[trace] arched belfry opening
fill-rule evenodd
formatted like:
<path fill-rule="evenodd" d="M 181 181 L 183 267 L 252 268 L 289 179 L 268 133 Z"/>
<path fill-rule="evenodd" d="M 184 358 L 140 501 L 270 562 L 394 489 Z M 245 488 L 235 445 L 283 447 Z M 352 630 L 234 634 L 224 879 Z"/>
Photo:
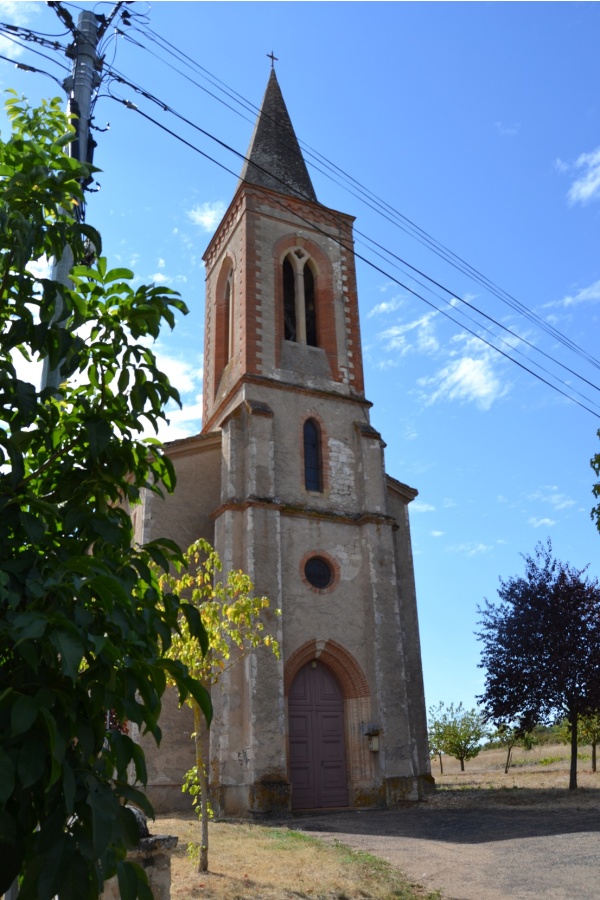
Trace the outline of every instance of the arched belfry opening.
<path fill-rule="evenodd" d="M 313 262 L 303 248 L 296 248 L 284 258 L 282 266 L 284 339 L 314 347 L 318 346 L 316 279 Z"/>
<path fill-rule="evenodd" d="M 294 679 L 290 689 L 288 702 L 289 742 L 289 766 L 292 791 L 291 805 L 293 810 L 346 807 L 348 803 L 348 791 L 345 744 L 344 701 L 340 684 L 329 667 L 315 658 L 303 666 Z"/>

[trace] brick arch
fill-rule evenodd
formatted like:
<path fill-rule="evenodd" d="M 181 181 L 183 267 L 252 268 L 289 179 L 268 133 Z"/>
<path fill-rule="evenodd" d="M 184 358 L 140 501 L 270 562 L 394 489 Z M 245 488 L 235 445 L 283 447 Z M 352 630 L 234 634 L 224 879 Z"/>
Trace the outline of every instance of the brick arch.
<path fill-rule="evenodd" d="M 316 242 L 293 233 L 282 237 L 273 245 L 275 303 L 276 366 L 281 364 L 281 345 L 283 338 L 283 281 L 281 275 L 283 261 L 289 252 L 296 248 L 304 250 L 310 258 L 315 276 L 317 299 L 317 323 L 318 345 L 326 351 L 334 381 L 343 381 L 339 368 L 335 320 L 335 305 L 333 268 L 330 257 Z"/>
<path fill-rule="evenodd" d="M 233 279 L 233 291 L 232 298 L 234 307 L 236 298 L 235 275 L 236 269 L 235 258 L 231 252 L 227 252 L 223 260 L 216 280 L 214 300 L 215 310 L 214 357 L 214 382 L 213 391 L 216 396 L 222 374 L 228 361 L 229 316 L 233 310 L 228 310 L 226 304 L 226 284 L 231 272 Z"/>
<path fill-rule="evenodd" d="M 294 679 L 302 667 L 313 660 L 318 659 L 328 666 L 339 681 L 345 700 L 366 697 L 370 695 L 368 684 L 361 667 L 349 651 L 336 641 L 330 640 L 323 642 L 312 639 L 299 647 L 291 654 L 284 666 L 284 691 L 287 698 Z"/>

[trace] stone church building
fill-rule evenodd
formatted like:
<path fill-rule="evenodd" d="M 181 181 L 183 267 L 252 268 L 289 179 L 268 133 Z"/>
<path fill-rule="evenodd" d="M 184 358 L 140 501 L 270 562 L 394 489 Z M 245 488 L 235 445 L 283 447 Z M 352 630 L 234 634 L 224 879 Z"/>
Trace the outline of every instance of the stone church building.
<path fill-rule="evenodd" d="M 224 570 L 243 569 L 282 616 L 267 612 L 267 627 L 280 643 L 281 659 L 263 648 L 226 671 L 213 691 L 214 717 L 210 735 L 209 772 L 213 804 L 222 815 L 256 815 L 306 809 L 392 805 L 420 798 L 433 785 L 430 770 L 408 506 L 418 492 L 385 473 L 383 438 L 370 424 L 364 384 L 351 216 L 323 206 L 317 199 L 273 69 L 237 190 L 206 251 L 206 312 L 203 429 L 199 435 L 167 445 L 177 473 L 176 494 L 163 500 L 150 493 L 135 513 L 137 536 L 142 542 L 165 534 L 184 547 L 203 536 L 218 550 Z M 194 762 L 188 711 L 167 707 L 162 721 L 163 741 L 158 751 L 147 741 L 150 795 L 159 811 L 181 805 L 181 776 Z"/>

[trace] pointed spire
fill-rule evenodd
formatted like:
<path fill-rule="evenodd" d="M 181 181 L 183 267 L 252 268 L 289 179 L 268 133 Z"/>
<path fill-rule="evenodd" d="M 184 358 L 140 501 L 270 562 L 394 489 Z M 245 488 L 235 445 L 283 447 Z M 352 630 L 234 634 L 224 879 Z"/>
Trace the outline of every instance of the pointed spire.
<path fill-rule="evenodd" d="M 317 202 L 315 192 L 278 83 L 274 68 L 272 67 L 268 84 L 246 156 L 248 160 L 244 163 L 240 179 L 285 194 Z"/>

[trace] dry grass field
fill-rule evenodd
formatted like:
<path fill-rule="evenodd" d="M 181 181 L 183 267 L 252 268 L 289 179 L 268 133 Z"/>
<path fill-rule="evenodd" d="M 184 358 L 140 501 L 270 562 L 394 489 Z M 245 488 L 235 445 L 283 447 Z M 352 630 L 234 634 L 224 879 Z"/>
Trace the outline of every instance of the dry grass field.
<path fill-rule="evenodd" d="M 195 898 L 209 898 L 213 900 L 346 900 L 434 900 L 440 895 L 425 892 L 408 884 L 397 869 L 367 853 L 351 850 L 341 844 L 331 845 L 287 827 L 268 827 L 257 824 L 215 822 L 210 827 L 209 873 L 198 874 L 186 851 L 187 842 L 198 840 L 198 823 L 192 818 L 180 816 L 172 818 L 160 817 L 151 831 L 179 835 L 180 844 L 172 859 L 172 900 L 191 900 Z"/>
<path fill-rule="evenodd" d="M 186 852 L 187 843 L 198 840 L 199 827 L 193 815 L 170 818 L 160 817 L 152 828 L 152 832 L 178 834 L 179 846 L 173 858 L 172 899 L 179 900 L 206 898 L 213 900 L 362 900 L 421 900 L 438 897 L 406 882 L 398 870 L 367 853 L 350 850 L 342 844 L 332 845 L 292 829 L 302 826 L 302 819 L 277 827 L 256 824 L 215 822 L 210 827 L 210 874 L 198 875 Z M 508 774 L 504 774 L 505 750 L 486 751 L 467 763 L 465 772 L 461 772 L 458 761 L 444 757 L 444 774 L 440 775 L 438 761 L 433 761 L 432 770 L 437 786 L 436 794 L 420 808 L 498 808 L 502 807 L 545 808 L 557 815 L 563 810 L 597 806 L 600 799 L 600 773 L 591 773 L 591 748 L 580 748 L 578 771 L 579 788 L 575 793 L 568 790 L 569 749 L 563 745 L 544 745 L 525 751 L 518 748 L 513 751 L 513 764 Z"/>
<path fill-rule="evenodd" d="M 436 796 L 429 803 L 442 806 L 505 805 L 534 806 L 547 805 L 565 807 L 596 805 L 600 799 L 600 772 L 593 773 L 591 767 L 591 747 L 580 747 L 578 755 L 578 791 L 568 791 L 570 754 L 569 746 L 561 744 L 537 745 L 529 751 L 518 748 L 513 749 L 512 762 L 508 774 L 504 774 L 506 750 L 492 750 L 482 752 L 474 759 L 465 763 L 465 771 L 461 773 L 459 761 L 447 757 L 443 758 L 444 772 L 441 776 L 438 759 L 432 760 L 432 772 L 437 784 Z"/>

